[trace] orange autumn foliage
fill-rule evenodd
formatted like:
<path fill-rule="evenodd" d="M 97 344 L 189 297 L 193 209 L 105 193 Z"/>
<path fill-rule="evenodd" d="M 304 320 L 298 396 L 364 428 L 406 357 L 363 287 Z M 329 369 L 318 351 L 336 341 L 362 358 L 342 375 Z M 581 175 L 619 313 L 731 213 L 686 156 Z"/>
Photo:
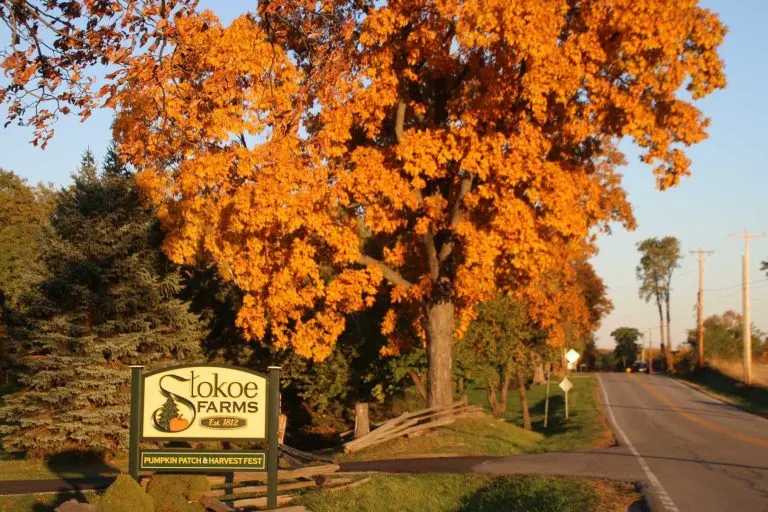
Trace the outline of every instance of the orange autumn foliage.
<path fill-rule="evenodd" d="M 0 105 L 5 106 L 6 126 L 12 123 L 34 127 L 32 143 L 44 147 L 53 135 L 53 125 L 60 115 L 77 114 L 84 120 L 90 116 L 92 110 L 100 105 L 113 106 L 114 94 L 124 78 L 122 73 L 136 52 L 160 58 L 164 52 L 166 32 L 173 30 L 168 20 L 193 15 L 197 0 L 139 0 L 127 2 L 120 0 L 2 0 L 0 4 L 0 48 L 0 68 L 6 80 L 0 83 Z M 99 90 L 94 89 L 102 74 L 107 81 Z"/>
<path fill-rule="evenodd" d="M 210 11 L 169 19 L 168 52 L 162 60 L 139 54 L 131 59 L 116 97 L 118 113 L 115 129 L 122 153 L 139 171 L 139 184 L 159 210 L 167 235 L 164 249 L 176 262 L 214 261 L 223 277 L 235 281 L 246 295 L 237 321 L 249 338 L 266 339 L 315 359 L 325 358 L 344 327 L 344 314 L 369 307 L 381 286 L 387 286 L 393 306 L 382 327 L 392 332 L 402 311 L 418 312 L 428 345 L 445 323 L 429 315 L 439 306 L 459 333 L 472 317 L 475 305 L 501 291 L 522 295 L 534 304 L 538 321 L 553 328 L 553 343 L 563 339 L 556 331 L 565 308 L 573 318 L 584 318 L 581 306 L 554 291 L 570 288 L 566 264 L 590 254 L 589 237 L 615 220 L 631 227 L 634 221 L 616 169 L 624 160 L 616 145 L 627 137 L 643 148 L 643 161 L 653 165 L 659 189 L 676 185 L 690 170 L 683 148 L 704 138 L 707 121 L 691 101 L 678 93 L 685 87 L 694 101 L 726 85 L 718 49 L 726 31 L 716 15 L 691 0 L 534 1 L 496 0 L 321 1 L 274 0 L 224 26 Z"/>

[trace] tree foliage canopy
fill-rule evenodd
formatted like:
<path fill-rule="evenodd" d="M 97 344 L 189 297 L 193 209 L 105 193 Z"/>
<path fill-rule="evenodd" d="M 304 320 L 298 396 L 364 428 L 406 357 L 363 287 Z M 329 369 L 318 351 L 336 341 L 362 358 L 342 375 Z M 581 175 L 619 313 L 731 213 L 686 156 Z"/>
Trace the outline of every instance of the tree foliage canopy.
<path fill-rule="evenodd" d="M 174 263 L 214 262 L 221 277 L 234 282 L 244 293 L 237 321 L 248 339 L 265 340 L 321 361 L 345 329 L 345 315 L 372 307 L 382 288 L 389 294 L 390 309 L 381 324 L 394 354 L 401 346 L 397 327 L 406 321 L 427 340 L 430 381 L 440 380 L 440 404 L 447 405 L 453 331 L 462 334 L 476 313 L 474 307 L 502 292 L 526 301 L 537 323 L 548 330 L 551 344 L 562 344 L 568 330 L 560 327 L 563 317 L 582 318 L 584 308 L 562 297 L 572 277 L 569 263 L 592 254 L 594 234 L 614 221 L 635 225 L 616 167 L 625 162 L 617 144 L 627 137 L 642 148 L 642 160 L 652 166 L 660 190 L 677 184 L 690 170 L 684 147 L 703 140 L 708 122 L 692 102 L 726 85 L 718 52 L 726 30 L 717 16 L 693 0 L 672 2 L 657 0 L 424 1 L 326 0 L 315 3 L 281 0 L 264 1 L 226 26 L 211 11 L 198 12 L 192 0 L 49 2 L 0 2 L 0 17 L 11 29 L 11 43 L 0 64 L 13 82 L 0 91 L 0 101 L 9 105 L 9 119 L 35 124 L 40 140 L 49 135 L 47 122 L 71 106 L 86 116 L 99 99 L 118 112 L 114 130 L 122 153 L 140 172 L 136 180 L 155 206 L 167 234 L 163 248 Z M 89 91 L 87 71 L 98 62 L 112 66 L 99 92 Z"/>
<path fill-rule="evenodd" d="M 46 276 L 40 255 L 43 242 L 49 222 L 49 217 L 53 208 L 53 191 L 45 185 L 31 186 L 23 179 L 12 172 L 0 169 L 0 308 L 11 309 L 23 308 L 24 297 Z"/>
<path fill-rule="evenodd" d="M 711 315 L 703 321 L 704 348 L 706 358 L 718 357 L 725 359 L 743 359 L 743 320 L 742 315 L 730 310 L 720 315 Z M 756 326 L 752 324 L 751 329 L 752 339 L 752 350 L 754 354 L 759 354 L 765 350 L 766 335 L 759 330 Z M 698 350 L 697 329 L 688 330 L 688 342 L 694 349 Z"/>
<path fill-rule="evenodd" d="M 559 264 L 553 249 L 587 238 L 594 228 L 615 220 L 633 223 L 615 168 L 623 160 L 614 142 L 629 136 L 645 149 L 644 161 L 655 162 L 659 188 L 671 186 L 688 173 L 688 161 L 678 147 L 702 140 L 707 122 L 690 102 L 676 96 L 682 86 L 698 99 L 725 84 L 717 51 L 725 30 L 716 16 L 693 2 L 620 2 L 610 7 L 602 2 L 543 1 L 528 6 L 506 1 L 489 6 L 486 2 L 325 2 L 314 9 L 293 1 L 274 1 L 224 27 L 212 12 L 174 18 L 168 38 L 171 51 L 162 61 L 145 56 L 133 59 L 118 97 L 119 116 L 116 127 L 122 150 L 141 171 L 140 185 L 160 207 L 161 219 L 170 233 L 165 246 L 174 261 L 191 262 L 202 254 L 216 261 L 223 275 L 237 282 L 246 294 L 238 320 L 248 336 L 260 339 L 270 332 L 279 346 L 293 345 L 300 354 L 323 359 L 344 327 L 342 313 L 366 308 L 381 280 L 389 281 L 394 306 L 384 326 L 391 329 L 400 310 L 448 298 L 457 305 L 461 328 L 472 318 L 473 307 L 496 289 L 522 291 L 535 275 Z M 334 269 L 334 280 L 324 279 L 326 266 Z"/>
<path fill-rule="evenodd" d="M 638 353 L 642 348 L 637 342 L 641 337 L 640 331 L 635 328 L 625 327 L 620 327 L 611 332 L 611 335 L 614 339 L 616 343 L 614 354 L 616 358 L 624 362 L 625 367 L 629 367 L 635 362 Z"/>
<path fill-rule="evenodd" d="M 669 297 L 672 275 L 675 269 L 679 267 L 679 261 L 681 257 L 679 240 L 675 237 L 667 236 L 663 238 L 649 238 L 639 243 L 637 247 L 641 255 L 640 262 L 636 269 L 637 277 L 640 282 L 639 296 L 647 302 L 653 299 L 658 303 L 662 303 Z"/>

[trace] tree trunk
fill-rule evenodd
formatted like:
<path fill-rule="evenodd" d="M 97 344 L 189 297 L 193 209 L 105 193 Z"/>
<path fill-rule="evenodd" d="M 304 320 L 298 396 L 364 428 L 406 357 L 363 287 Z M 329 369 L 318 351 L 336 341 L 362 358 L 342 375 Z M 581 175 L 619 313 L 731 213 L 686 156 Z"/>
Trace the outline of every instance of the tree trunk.
<path fill-rule="evenodd" d="M 534 370 L 533 383 L 538 385 L 546 382 L 546 378 L 544 368 L 544 363 L 539 363 L 534 366 Z"/>
<path fill-rule="evenodd" d="M 522 372 L 518 372 L 517 375 L 518 385 L 518 389 L 523 417 L 523 428 L 526 430 L 532 430 L 532 426 L 530 413 L 528 404 L 527 395 L 527 390 L 525 384 L 525 377 Z"/>
<path fill-rule="evenodd" d="M 666 332 L 667 342 L 665 356 L 666 364 L 668 372 L 674 372 L 674 361 L 671 348 L 671 333 L 670 306 L 670 301 L 669 294 L 665 297 L 666 307 Z"/>
<path fill-rule="evenodd" d="M 370 433 L 370 427 L 368 409 L 368 403 L 358 402 L 355 405 L 355 417 L 354 438 L 356 439 Z"/>
<path fill-rule="evenodd" d="M 427 407 L 449 407 L 452 403 L 452 337 L 454 310 L 454 306 L 451 301 L 428 305 L 426 313 L 427 319 L 426 335 L 427 339 L 427 360 L 428 364 L 427 383 Z"/>
<path fill-rule="evenodd" d="M 500 395 L 500 408 L 499 417 L 507 410 L 508 398 L 508 391 L 510 386 L 511 380 L 511 375 L 509 370 L 505 370 L 501 386 Z"/>
<path fill-rule="evenodd" d="M 496 393 L 496 389 L 492 382 L 490 377 L 487 382 L 486 388 L 488 400 L 492 413 L 493 417 L 499 417 L 500 413 L 499 409 L 500 407 L 499 401 L 497 400 Z"/>
<path fill-rule="evenodd" d="M 457 383 L 457 389 L 458 393 L 460 396 L 464 394 L 465 388 L 465 384 L 464 379 L 463 377 L 459 377 Z"/>
<path fill-rule="evenodd" d="M 657 301 L 658 310 L 660 319 L 660 336 L 661 344 L 660 346 L 661 350 L 661 354 L 664 355 L 666 350 L 664 320 L 663 310 L 662 305 L 660 297 Z"/>
<path fill-rule="evenodd" d="M 412 369 L 409 369 L 408 373 L 414 383 L 419 394 L 422 399 L 426 402 L 427 398 L 427 393 L 422 376 L 419 373 Z"/>

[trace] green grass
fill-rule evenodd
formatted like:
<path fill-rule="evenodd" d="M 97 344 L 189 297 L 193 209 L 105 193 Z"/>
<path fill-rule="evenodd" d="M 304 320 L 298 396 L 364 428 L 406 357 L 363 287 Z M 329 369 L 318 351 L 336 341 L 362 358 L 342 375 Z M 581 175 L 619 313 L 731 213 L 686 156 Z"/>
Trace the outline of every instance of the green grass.
<path fill-rule="evenodd" d="M 614 439 L 605 417 L 596 378 L 592 374 L 570 376 L 574 386 L 569 395 L 569 420 L 564 417 L 564 394 L 554 380 L 550 387 L 550 405 L 548 426 L 544 428 L 544 408 L 546 385 L 532 386 L 528 394 L 534 432 L 522 430 L 522 415 L 518 392 L 509 392 L 507 413 L 497 421 L 487 418 L 467 418 L 412 438 L 400 438 L 350 454 L 338 455 L 339 461 L 429 456 L 472 455 L 514 455 L 529 453 L 585 449 L 613 445 Z M 489 411 L 486 392 L 480 388 L 468 392 L 470 403 L 484 406 Z"/>
<path fill-rule="evenodd" d="M 768 388 L 759 385 L 747 386 L 742 382 L 713 368 L 709 367 L 698 370 L 686 375 L 680 375 L 685 379 L 697 384 L 706 390 L 747 411 L 768 417 Z"/>
<path fill-rule="evenodd" d="M 543 440 L 534 451 L 554 451 L 573 450 L 612 445 L 613 437 L 605 417 L 596 376 L 590 374 L 577 374 L 569 377 L 574 386 L 569 394 L 569 418 L 565 420 L 565 393 L 559 388 L 557 380 L 553 379 L 550 385 L 549 417 L 546 429 L 544 424 L 546 384 L 532 386 L 528 392 L 528 401 L 534 431 L 543 434 Z M 510 390 L 506 411 L 504 418 L 515 425 L 522 426 L 522 411 L 518 392 Z M 469 392 L 470 403 L 481 405 L 490 411 L 485 390 L 475 389 Z"/>
<path fill-rule="evenodd" d="M 32 495 L 14 496 L 0 496 L 0 512 L 44 512 L 51 511 L 61 504 L 74 498 L 81 502 L 89 501 L 87 500 L 95 494 L 90 492 L 80 493 L 52 493 Z"/>
<path fill-rule="evenodd" d="M 326 493 L 322 491 L 310 491 L 296 502 L 315 512 L 387 512 L 391 511 L 416 512 L 511 512 L 517 511 L 536 512 L 603 512 L 626 511 L 631 504 L 639 501 L 639 496 L 632 486 L 599 480 L 523 476 L 513 477 L 490 477 L 476 474 L 458 475 L 375 475 L 372 481 L 359 487 L 340 493 Z"/>

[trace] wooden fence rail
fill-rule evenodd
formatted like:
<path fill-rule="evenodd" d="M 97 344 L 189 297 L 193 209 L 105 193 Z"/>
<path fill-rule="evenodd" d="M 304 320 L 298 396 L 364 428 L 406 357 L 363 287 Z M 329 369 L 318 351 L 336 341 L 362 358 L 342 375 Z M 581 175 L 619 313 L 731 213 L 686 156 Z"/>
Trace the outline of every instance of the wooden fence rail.
<path fill-rule="evenodd" d="M 343 444 L 344 452 L 350 453 L 403 436 L 410 435 L 440 426 L 450 424 L 460 417 L 476 414 L 483 412 L 482 406 L 470 406 L 464 401 L 460 401 L 447 408 L 428 408 L 417 411 L 404 413 L 397 417 L 379 424 L 376 428 L 367 434 Z"/>

